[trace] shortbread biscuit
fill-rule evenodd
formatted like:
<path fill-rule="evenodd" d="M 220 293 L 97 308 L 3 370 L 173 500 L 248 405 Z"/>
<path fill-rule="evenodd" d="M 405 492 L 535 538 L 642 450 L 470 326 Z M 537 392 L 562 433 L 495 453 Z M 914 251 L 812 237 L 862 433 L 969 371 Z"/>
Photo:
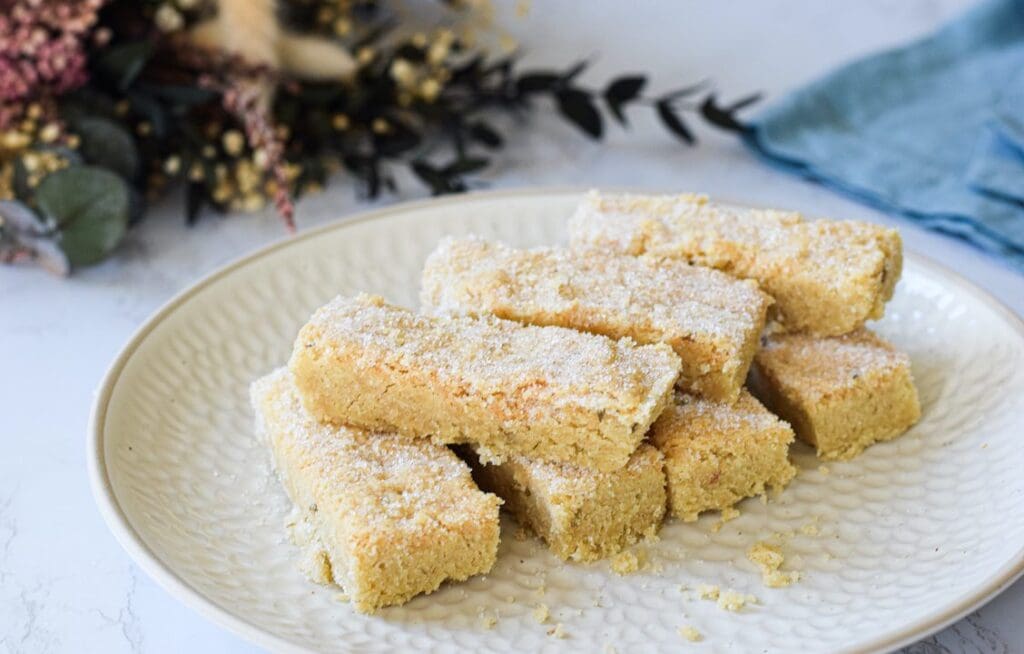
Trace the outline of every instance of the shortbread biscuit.
<path fill-rule="evenodd" d="M 681 395 L 657 420 L 651 430 L 650 442 L 664 454 L 670 512 L 684 521 L 694 521 L 704 511 L 729 509 L 742 499 L 765 493 L 769 489 L 782 490 L 797 472 L 788 459 L 788 449 L 795 437 L 790 426 L 766 409 L 745 389 L 736 403 L 732 405 Z"/>
<path fill-rule="evenodd" d="M 850 459 L 872 443 L 892 439 L 902 434 L 920 418 L 920 405 L 912 376 L 909 357 L 865 328 L 847 335 L 827 338 L 793 334 L 777 334 L 766 337 L 765 345 L 756 355 L 751 377 L 751 387 L 770 409 L 791 423 L 798 437 L 817 448 L 819 456 L 826 459 Z"/>
<path fill-rule="evenodd" d="M 513 454 L 610 471 L 624 467 L 655 418 L 670 399 L 680 368 L 679 358 L 667 344 L 638 345 L 629 339 L 616 340 L 563 328 L 527 326 L 493 317 L 428 317 L 385 303 L 382 298 L 364 295 L 353 299 L 339 297 L 317 311 L 297 336 L 290 365 L 305 406 L 317 419 L 381 431 L 394 431 L 409 437 L 432 437 L 442 443 L 473 443 L 485 459 L 494 460 Z"/>
<path fill-rule="evenodd" d="M 665 478 L 661 453 L 649 445 L 642 443 L 624 467 L 613 472 L 601 472 L 564 463 L 550 463 L 519 456 L 508 457 L 502 464 L 482 465 L 471 452 L 467 456 L 480 487 L 499 495 L 518 523 L 540 536 L 555 554 L 566 560 L 591 561 L 612 556 L 643 538 L 654 536 L 660 527 L 666 506 Z"/>
<path fill-rule="evenodd" d="M 866 320 L 881 318 L 902 271 L 902 245 L 898 231 L 859 221 L 804 220 L 799 213 L 771 210 L 743 209 L 716 205 L 697 195 L 659 196 L 591 194 L 587 195 L 569 222 L 570 241 L 575 249 L 597 248 L 616 253 L 677 258 L 695 264 L 716 268 L 741 278 L 756 280 L 775 300 L 773 311 L 778 322 L 788 331 L 833 335 L 847 333 L 863 325 Z"/>
<path fill-rule="evenodd" d="M 567 327 L 617 338 L 628 337 L 639 343 L 668 343 L 682 359 L 681 387 L 693 394 L 730 403 L 736 399 L 744 382 L 762 330 L 771 299 L 758 288 L 756 282 L 738 280 L 721 272 L 676 261 L 576 252 L 551 248 L 519 250 L 477 238 L 444 239 L 427 261 L 422 276 L 421 304 L 428 313 L 488 314 L 529 324 Z"/>
<path fill-rule="evenodd" d="M 444 446 L 425 439 L 412 440 L 392 434 L 375 434 L 352 428 L 318 424 L 303 408 L 287 370 L 283 368 L 255 382 L 250 390 L 258 431 L 269 443 L 277 473 L 309 532 L 301 538 L 313 550 L 306 555 L 317 564 L 308 567 L 319 581 L 333 581 L 344 589 L 356 609 L 367 614 L 385 606 L 402 604 L 418 594 L 434 592 L 444 580 L 460 580 L 489 571 L 496 559 L 499 536 L 499 498 L 476 488 L 467 465 Z"/>

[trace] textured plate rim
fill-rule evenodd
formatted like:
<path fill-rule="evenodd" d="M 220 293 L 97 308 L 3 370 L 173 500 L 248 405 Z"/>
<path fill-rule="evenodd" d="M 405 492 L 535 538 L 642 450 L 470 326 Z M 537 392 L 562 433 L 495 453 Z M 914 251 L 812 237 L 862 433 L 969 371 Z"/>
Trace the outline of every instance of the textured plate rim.
<path fill-rule="evenodd" d="M 87 446 L 88 475 L 93 497 L 107 526 L 135 563 L 173 597 L 212 622 L 256 645 L 275 651 L 314 652 L 231 613 L 194 588 L 159 558 L 143 541 L 119 503 L 110 480 L 105 454 L 105 424 L 110 398 L 123 370 L 135 352 L 153 330 L 200 291 L 248 264 L 285 248 L 292 247 L 328 232 L 428 207 L 500 198 L 582 194 L 587 187 L 547 187 L 473 192 L 455 196 L 406 202 L 354 214 L 261 247 L 222 266 L 175 295 L 143 322 L 132 335 L 106 371 L 96 393 L 88 425 Z M 999 594 L 1024 574 L 1024 542 L 1018 552 L 998 570 L 972 590 L 953 599 L 943 608 L 917 621 L 889 631 L 856 649 L 844 650 L 850 652 L 878 652 L 896 649 L 933 634 L 972 612 Z M 990 293 L 946 267 L 925 256 L 912 252 L 905 252 L 907 259 L 988 306 L 1008 323 L 1024 342 L 1024 320 Z"/>

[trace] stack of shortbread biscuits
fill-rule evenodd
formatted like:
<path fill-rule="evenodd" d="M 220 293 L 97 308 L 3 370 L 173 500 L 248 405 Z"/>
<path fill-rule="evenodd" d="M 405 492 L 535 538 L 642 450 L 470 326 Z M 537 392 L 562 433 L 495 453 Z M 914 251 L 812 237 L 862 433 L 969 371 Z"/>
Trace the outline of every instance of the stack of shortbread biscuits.
<path fill-rule="evenodd" d="M 667 512 L 687 522 L 710 510 L 728 511 L 741 499 L 784 488 L 797 472 L 787 454 L 795 433 L 826 459 L 851 458 L 873 442 L 896 437 L 917 421 L 920 411 L 907 357 L 864 327 L 865 320 L 880 318 L 901 273 L 901 242 L 896 231 L 860 222 L 805 221 L 796 213 L 719 208 L 700 196 L 603 195 L 592 191 L 569 221 L 570 247 L 521 250 L 473 237 L 444 240 L 425 262 L 419 314 L 370 295 L 335 299 L 317 311 L 299 332 L 289 365 L 258 381 L 251 387 L 258 429 L 268 439 L 278 473 L 299 514 L 293 535 L 307 548 L 306 569 L 315 580 L 340 584 L 359 611 L 369 612 L 489 570 L 497 557 L 500 504 L 565 560 L 592 561 L 609 556 L 658 531 Z"/>

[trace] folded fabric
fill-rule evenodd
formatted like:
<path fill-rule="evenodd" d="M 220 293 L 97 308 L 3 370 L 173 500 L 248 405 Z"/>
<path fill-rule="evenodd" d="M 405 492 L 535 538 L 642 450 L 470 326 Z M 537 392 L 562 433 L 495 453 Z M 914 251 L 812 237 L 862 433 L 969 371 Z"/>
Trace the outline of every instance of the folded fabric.
<path fill-rule="evenodd" d="M 874 55 L 846 66 L 788 96 L 755 118 L 745 138 L 747 144 L 782 168 L 840 189 L 878 208 L 903 215 L 933 229 L 954 234 L 1003 257 L 1009 263 L 1024 272 L 1024 0 L 994 0 L 978 6 L 929 37 L 905 47 Z"/>

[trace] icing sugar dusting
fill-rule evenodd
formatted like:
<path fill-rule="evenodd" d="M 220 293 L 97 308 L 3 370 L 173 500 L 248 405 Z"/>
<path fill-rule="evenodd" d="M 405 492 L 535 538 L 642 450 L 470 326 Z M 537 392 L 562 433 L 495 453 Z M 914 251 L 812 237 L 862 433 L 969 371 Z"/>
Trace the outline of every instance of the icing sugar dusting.
<path fill-rule="evenodd" d="M 449 386 L 465 388 L 465 393 L 485 397 L 518 397 L 537 401 L 537 407 L 572 404 L 596 410 L 640 405 L 651 399 L 652 391 L 663 387 L 664 378 L 677 376 L 681 361 L 667 345 L 638 345 L 629 339 L 616 340 L 557 327 L 533 327 L 487 316 L 478 318 L 456 316 L 428 317 L 388 304 L 376 296 L 361 295 L 355 298 L 338 297 L 316 312 L 309 323 L 328 343 L 335 341 L 359 347 L 365 364 L 429 370 Z"/>
<path fill-rule="evenodd" d="M 727 341 L 738 347 L 749 332 L 758 328 L 770 299 L 754 282 L 738 280 L 722 272 L 670 259 L 620 256 L 609 253 L 581 252 L 547 247 L 519 250 L 475 237 L 461 239 L 445 238 L 427 261 L 424 269 L 421 302 L 436 313 L 489 313 L 536 324 L 561 324 L 599 333 L 639 332 L 649 336 L 645 342 L 692 338 L 708 338 Z"/>

